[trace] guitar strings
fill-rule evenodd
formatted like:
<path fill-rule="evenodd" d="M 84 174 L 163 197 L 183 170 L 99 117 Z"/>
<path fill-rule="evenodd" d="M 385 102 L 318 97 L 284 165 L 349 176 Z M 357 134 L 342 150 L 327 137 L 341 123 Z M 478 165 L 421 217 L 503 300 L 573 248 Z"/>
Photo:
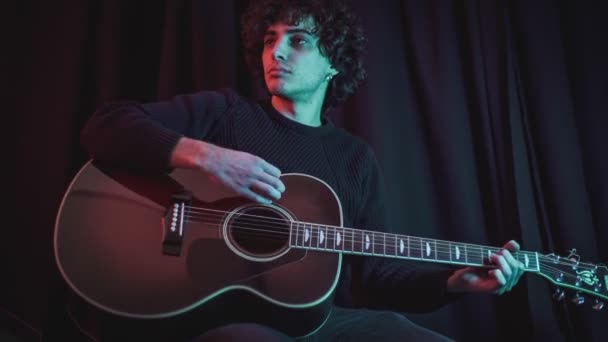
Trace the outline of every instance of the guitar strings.
<path fill-rule="evenodd" d="M 272 236 L 280 235 L 285 236 L 291 233 L 287 231 L 279 231 L 266 229 L 262 229 L 250 228 L 250 226 L 255 226 L 267 228 L 269 224 L 263 225 L 256 224 L 261 221 L 241 219 L 240 222 L 248 223 L 244 221 L 247 221 L 251 224 L 248 226 L 240 226 L 232 224 L 231 226 L 238 228 L 243 231 L 243 230 L 256 231 L 262 233 L 268 233 Z M 390 239 L 394 238 L 396 243 L 398 235 L 380 232 L 375 233 L 384 235 Z M 438 242 L 436 249 L 442 251 L 442 247 L 447 249 L 446 253 L 449 253 L 450 246 L 446 246 Z M 284 224 L 277 226 L 276 224 L 273 228 L 280 229 L 289 229 L 286 224 Z M 485 250 L 496 251 L 500 250 L 500 248 L 491 247 L 491 248 L 485 246 Z M 420 243 L 424 243 L 423 238 L 410 237 L 410 241 L 418 239 Z M 384 246 L 386 243 L 378 242 L 374 243 L 370 240 L 369 244 Z M 319 234 L 318 231 L 315 235 L 315 230 L 311 230 L 311 234 L 314 236 Z M 285 223 L 296 223 L 292 221 L 281 220 Z M 197 219 L 204 219 L 200 216 L 196 216 Z M 482 249 L 477 247 L 471 246 L 474 248 L 478 248 L 479 252 Z M 452 245 L 456 245 L 460 243 L 452 243 Z M 425 249 L 423 245 L 420 249 Z M 261 236 L 265 234 L 257 234 Z M 193 218 L 190 215 L 189 218 Z M 358 243 L 361 240 L 357 240 Z"/>
<path fill-rule="evenodd" d="M 301 221 L 299 222 L 290 221 L 283 218 L 275 218 L 263 216 L 247 214 L 240 214 L 239 212 L 238 217 L 248 216 L 253 218 L 260 219 L 258 222 L 262 222 L 264 227 L 271 223 L 270 221 L 276 221 L 284 224 L 288 222 L 306 226 L 306 225 L 315 226 L 322 226 L 330 228 L 334 228 L 348 230 L 353 229 L 351 228 L 329 225 L 323 225 Z M 185 206 L 185 213 L 205 214 L 207 212 L 217 212 L 221 218 L 226 214 L 232 213 L 229 211 L 225 211 L 199 207 L 191 206 Z M 503 248 L 491 247 L 481 245 L 466 243 L 452 242 L 444 240 L 432 239 L 427 239 L 436 241 L 440 243 L 451 245 L 462 245 L 470 248 L 489 249 L 493 251 L 497 251 Z M 563 262 L 564 258 L 561 258 L 556 262 L 561 265 L 573 265 L 575 262 L 565 259 L 569 262 Z M 596 265 L 589 263 L 580 263 L 579 261 L 578 266 L 586 266 L 590 268 L 596 268 Z M 530 256 L 535 257 L 538 253 L 532 252 L 519 251 L 520 254 L 527 254 Z M 416 239 L 423 239 L 425 238 L 409 237 Z M 191 215 L 188 217 L 195 217 L 195 215 Z M 386 233 L 378 232 L 380 234 L 384 234 Z M 392 235 L 399 236 L 396 233 Z M 539 255 L 545 257 L 547 256 Z"/>
<path fill-rule="evenodd" d="M 247 227 L 232 225 L 233 228 L 238 228 L 242 235 L 243 231 L 248 231 L 249 236 L 254 236 L 261 237 L 267 239 L 271 239 L 276 240 L 276 234 L 285 235 L 289 235 L 289 232 L 280 232 L 272 231 L 265 229 L 254 229 Z M 386 253 L 386 243 L 377 243 L 370 241 L 367 244 L 372 246 L 372 252 L 376 246 L 381 246 L 385 253 L 373 253 L 362 251 L 353 251 L 351 253 L 370 254 L 378 254 L 391 255 Z M 415 257 L 411 257 L 412 251 L 416 254 L 420 253 L 421 257 L 418 259 L 430 259 L 424 257 L 423 252 L 425 249 L 422 245 L 419 249 L 416 244 L 412 245 L 410 244 L 409 248 L 410 258 L 417 258 Z M 451 252 L 448 248 L 447 252 L 440 243 L 435 249 L 434 255 L 439 256 L 443 256 L 447 260 L 446 256 L 450 256 Z M 476 259 L 473 264 L 488 265 L 479 260 L 486 259 L 480 249 L 478 256 L 473 256 L 473 254 L 471 259 Z M 316 237 L 318 242 L 320 235 L 317 231 L 316 235 L 314 230 L 311 230 L 309 238 L 312 240 Z M 357 239 L 357 234 L 353 238 L 353 244 L 362 244 L 362 247 L 365 242 L 361 239 L 362 240 Z M 549 267 L 545 267 L 545 269 L 551 269 L 551 273 L 558 274 L 562 273 L 562 271 Z M 296 234 L 296 238 L 299 237 L 303 237 L 305 233 L 303 231 Z M 318 247 L 310 246 L 311 248 L 330 250 L 331 248 Z M 222 216 L 217 215 L 214 217 L 220 219 L 217 225 L 220 226 Z M 523 253 L 534 254 L 535 257 L 537 253 L 521 251 L 516 253 Z M 400 256 L 397 252 L 397 247 L 394 246 L 395 256 Z M 566 275 L 574 277 L 574 274 L 566 273 L 562 275 Z M 486 249 L 498 251 L 498 248 L 488 248 Z M 294 222 L 280 219 L 278 221 L 287 222 Z M 550 260 L 551 263 L 553 260 L 542 256 L 539 257 Z M 284 229 L 286 225 L 281 225 L 280 228 Z M 388 249 L 390 250 L 394 247 L 392 245 Z M 284 238 L 279 238 L 278 240 L 284 240 Z M 359 237 L 363 238 L 362 233 Z M 420 243 L 424 242 L 421 238 Z M 255 221 L 252 222 L 260 222 L 259 220 Z M 201 218 L 200 214 L 197 218 Z M 255 215 L 247 215 L 250 216 L 257 216 Z M 516 255 L 513 256 L 518 259 Z M 345 252 L 351 252 L 347 250 Z M 474 262 L 469 262 L 472 264 Z M 253 230 L 253 234 L 251 233 Z M 396 234 L 394 237 L 396 238 Z M 465 263 L 469 263 L 468 261 Z"/>
<path fill-rule="evenodd" d="M 346 231 L 351 230 L 352 237 L 352 249 L 357 244 L 361 244 L 362 249 L 364 242 L 368 244 L 367 250 L 371 244 L 371 252 L 342 250 L 342 252 L 351 254 L 389 256 L 393 255 L 398 258 L 430 260 L 424 257 L 424 238 L 412 237 L 405 237 L 409 240 L 408 247 L 408 257 L 397 254 L 397 246 L 393 246 L 395 254 L 386 254 L 386 238 L 393 239 L 396 244 L 398 235 L 380 232 L 375 233 L 384 235 L 384 243 L 380 242 L 376 243 L 374 237 L 369 241 L 363 241 L 364 231 L 360 231 L 356 234 L 349 228 L 302 222 L 296 222 L 282 218 L 277 218 L 241 213 L 235 215 L 240 223 L 250 224 L 248 226 L 230 225 L 239 230 L 239 234 L 243 236 L 245 231 L 247 236 L 270 240 L 285 240 L 285 238 L 276 235 L 291 235 L 297 239 L 305 236 L 304 230 L 300 231 L 300 228 L 305 229 L 309 227 L 309 234 L 310 243 L 315 239 L 319 242 L 322 230 L 314 230 L 312 226 L 340 229 Z M 538 271 L 558 281 L 580 280 L 576 275 L 567 271 L 546 265 L 540 261 L 558 265 L 574 266 L 577 262 L 567 259 L 555 259 L 532 252 L 520 251 L 512 254 L 514 258 L 520 260 L 525 255 L 539 258 Z M 449 242 L 447 247 L 439 240 L 435 240 L 435 258 L 442 257 L 447 261 L 447 256 L 451 259 L 452 254 L 450 246 L 462 245 L 469 249 L 473 248 L 472 252 L 479 252 L 479 257 L 475 256 L 473 261 L 466 260 L 465 264 L 487 266 L 486 259 L 483 255 L 483 248 L 492 252 L 500 251 L 500 248 L 469 244 Z M 197 210 L 187 210 L 185 218 L 191 221 L 200 222 L 206 222 L 208 217 L 219 221 L 213 225 L 221 226 L 223 221 L 230 212 L 210 209 L 201 209 Z M 298 246 L 291 247 L 306 247 L 319 250 L 337 250 L 334 248 L 307 246 Z M 584 269 L 587 264 L 590 270 L 598 267 L 592 264 L 578 263 L 577 267 Z M 374 253 L 376 246 L 381 246 L 385 253 Z M 597 291 L 588 290 L 577 286 L 578 289 L 597 295 Z M 293 224 L 296 224 L 296 232 L 292 234 Z M 420 257 L 412 257 L 411 253 L 420 255 Z M 411 239 L 415 241 L 414 245 L 411 244 Z M 419 249 L 417 246 L 419 241 L 421 245 Z M 374 234 L 373 230 L 366 233 Z M 391 244 L 389 251 L 393 248 Z"/>
<path fill-rule="evenodd" d="M 266 221 L 279 221 L 283 223 L 283 224 L 288 222 L 292 223 L 296 223 L 292 221 L 281 219 L 270 218 L 262 216 L 246 214 L 239 214 L 239 218 L 242 216 L 248 216 L 256 218 L 262 218 Z M 448 248 L 450 247 L 442 246 L 441 242 L 437 244 L 436 250 L 440 253 L 450 253 L 443 250 L 443 248 Z M 500 250 L 500 248 L 491 247 L 479 246 L 480 250 L 480 254 L 482 248 L 495 252 Z M 289 235 L 289 232 L 283 232 L 269 231 L 265 229 L 260 231 L 265 231 L 270 232 L 275 234 Z M 558 261 L 558 264 L 574 266 L 574 262 L 570 261 L 566 262 Z M 525 252 L 521 251 L 516 253 L 518 253 L 531 255 L 536 258 L 536 252 Z M 587 265 L 584 263 L 579 263 L 578 266 L 583 268 Z M 379 245 L 384 246 L 383 243 L 375 243 L 369 242 L 375 245 Z M 189 217 L 203 218 L 200 215 L 196 216 L 190 215 Z M 260 220 L 250 220 L 250 222 L 254 222 L 257 223 L 262 221 Z M 412 237 L 414 239 L 419 239 L 422 244 L 424 242 L 422 238 L 418 238 Z M 298 224 L 306 226 L 306 223 L 297 223 Z M 591 268 L 595 268 L 595 265 L 590 264 Z M 281 224 L 280 228 L 285 228 L 285 226 Z M 336 227 L 342 229 L 348 229 L 350 228 Z M 310 224 L 311 228 L 313 225 L 320 226 L 316 224 Z M 468 247 L 477 246 L 469 244 Z M 452 246 L 458 243 L 450 243 Z M 247 229 L 249 228 L 241 227 L 243 229 Z M 386 234 L 381 232 L 377 234 Z M 325 227 L 329 227 L 330 226 L 322 225 Z M 311 233 L 315 233 L 313 229 Z M 424 246 L 420 248 L 424 250 Z M 266 223 L 265 227 L 269 225 Z M 555 263 L 554 259 L 551 261 Z M 361 242 L 358 239 L 357 242 Z M 217 212 L 222 212 L 218 210 Z M 397 236 L 395 234 L 395 239 Z"/>
<path fill-rule="evenodd" d="M 380 254 L 389 256 L 391 255 L 404 257 L 405 255 L 397 253 L 398 248 L 380 243 L 375 243 L 369 242 L 368 251 L 360 251 L 351 249 L 341 250 L 339 248 L 323 247 L 323 243 L 321 243 L 317 246 L 312 245 L 310 246 L 294 244 L 293 247 L 308 247 L 312 249 L 326 250 L 328 251 L 332 250 L 357 253 L 366 254 Z M 248 229 L 249 233 L 244 236 L 243 232 L 238 232 L 241 237 L 246 237 L 248 238 L 255 237 L 259 239 L 279 241 L 287 239 L 281 238 L 276 238 L 275 236 L 267 234 L 257 234 Z M 413 254 L 418 254 L 420 259 L 431 259 L 424 256 L 425 248 L 410 246 L 409 250 L 411 258 Z M 444 251 L 438 248 L 433 255 L 448 261 L 450 256 L 449 251 Z M 481 258 L 470 257 L 468 261 L 472 264 L 482 264 Z M 356 238 L 349 245 L 362 245 L 366 243 Z M 300 241 L 305 236 L 303 232 L 292 234 Z M 315 234 L 311 234 L 309 237 L 309 241 L 319 240 L 319 235 Z M 394 253 L 389 253 L 393 247 Z M 380 249 L 384 252 L 374 252 Z M 342 245 L 347 246 L 346 242 Z M 334 241 L 334 239 L 325 241 L 330 241 Z"/>
<path fill-rule="evenodd" d="M 338 251 L 350 254 L 363 255 L 393 256 L 404 259 L 411 259 L 428 260 L 431 258 L 425 258 L 423 254 L 426 248 L 409 245 L 409 255 L 406 256 L 397 254 L 397 248 L 394 249 L 395 254 L 387 254 L 385 249 L 386 245 L 382 243 L 374 243 L 370 241 L 368 245 L 372 245 L 372 252 L 359 251 L 353 250 L 338 250 L 334 248 L 292 245 L 292 247 L 308 247 L 312 249 L 329 251 L 331 250 Z M 274 240 L 286 240 L 283 238 L 278 238 L 272 231 L 260 229 L 253 229 L 246 227 L 235 225 L 231 225 L 231 227 L 239 229 L 239 234 L 243 236 L 243 231 L 247 231 L 246 235 L 250 237 L 254 236 L 258 238 Z M 549 266 L 543 264 L 539 264 L 540 270 L 544 272 L 547 276 L 561 277 L 562 280 L 566 279 L 577 279 L 577 276 L 569 272 Z M 473 257 L 474 261 L 467 260 L 464 264 L 484 266 L 490 265 L 479 260 L 486 258 Z M 439 246 L 434 253 L 437 256 L 449 256 L 451 252 L 443 250 Z M 309 236 L 311 242 L 316 238 L 320 237 L 319 233 L 315 234 L 312 229 Z M 363 245 L 366 242 L 353 237 L 352 247 L 360 243 Z M 375 246 L 382 246 L 384 253 L 379 253 L 373 252 Z M 296 239 L 304 237 L 304 231 L 295 233 Z M 538 256 L 542 259 L 549 260 L 550 263 L 554 263 L 554 259 L 543 256 Z M 282 235 L 289 235 L 289 233 L 283 232 L 273 232 Z M 411 253 L 415 254 L 419 253 L 421 257 L 413 257 Z M 212 225 L 221 226 L 221 219 L 219 222 Z M 533 253 L 531 252 L 523 252 L 521 251 L 517 253 Z M 388 250 L 394 247 L 391 245 Z M 447 258 L 444 259 L 447 263 Z M 534 270 L 534 267 L 529 269 Z M 281 228 L 285 228 L 283 225 Z"/>
<path fill-rule="evenodd" d="M 326 248 L 322 247 L 292 245 L 291 247 L 297 248 L 298 247 L 308 247 L 312 249 L 323 251 L 338 251 L 349 254 L 364 255 L 393 256 L 404 259 L 415 259 L 428 260 L 430 259 L 423 256 L 419 257 L 415 257 L 411 256 L 412 252 L 416 253 L 417 251 L 421 256 L 424 249 L 410 246 L 410 255 L 404 256 L 397 254 L 392 254 L 368 252 L 353 250 L 340 250 L 333 248 Z M 569 278 L 576 279 L 576 275 L 548 266 L 542 265 L 541 263 L 540 269 L 544 271 L 544 273 L 550 276 L 557 276 L 561 275 L 562 279 Z M 261 235 L 253 233 L 248 234 L 248 236 L 255 236 L 258 238 L 274 240 L 285 240 L 283 239 L 277 239 L 274 235 L 264 234 Z M 473 264 L 482 266 L 487 264 L 483 264 L 476 262 L 467 262 L 467 264 Z M 364 242 L 361 240 L 354 240 L 353 245 Z M 303 232 L 294 234 L 298 237 L 302 237 L 304 236 Z M 309 237 L 311 242 L 315 237 L 312 232 Z M 450 253 L 444 251 L 444 253 L 438 251 L 437 254 L 445 255 Z M 241 227 L 241 229 L 251 231 L 251 229 Z M 385 246 L 382 244 L 377 242 L 376 246 Z"/>
<path fill-rule="evenodd" d="M 296 222 L 280 218 L 272 218 L 263 216 L 247 214 L 238 214 L 239 218 L 246 216 L 262 220 L 250 220 L 251 224 L 255 225 L 260 222 L 263 224 L 257 226 L 267 227 L 270 223 L 273 223 L 268 221 L 277 221 L 281 224 L 280 227 L 284 227 L 287 222 L 291 224 L 295 223 L 299 225 L 321 226 L 331 228 L 350 230 L 351 228 L 342 227 L 338 226 L 326 225 L 322 225 L 299 221 L 301 222 Z M 494 247 L 490 247 L 472 244 L 461 243 L 455 242 L 450 242 L 443 240 L 431 239 L 427 240 L 433 240 L 441 244 L 457 245 L 457 244 L 473 248 L 478 248 L 481 250 L 482 248 L 489 249 L 493 251 L 498 251 L 502 248 Z M 211 211 L 223 214 L 231 213 L 224 211 L 209 209 L 201 209 L 199 211 L 199 215 L 187 215 L 188 218 L 201 218 L 205 216 L 200 216 L 200 214 L 205 215 L 205 213 L 200 213 L 202 211 Z M 423 239 L 425 238 L 409 237 L 416 239 Z M 287 235 L 290 233 L 286 232 L 283 234 Z M 386 234 L 381 232 L 375 232 L 381 234 Z M 220 215 L 218 217 L 222 217 L 225 215 Z M 398 236 L 396 233 L 392 235 Z"/>
<path fill-rule="evenodd" d="M 247 214 L 240 214 L 239 212 L 238 217 L 240 218 L 244 216 L 260 219 L 259 222 L 262 222 L 263 226 L 267 226 L 270 222 L 268 221 L 276 221 L 283 224 L 288 223 L 294 223 L 303 225 L 318 226 L 322 226 L 330 228 L 345 229 L 352 229 L 344 227 L 328 225 L 323 225 L 305 222 L 296 222 L 284 219 L 285 218 L 275 218 L 263 216 Z M 191 215 L 187 217 L 194 217 L 198 214 L 205 214 L 205 212 L 216 212 L 222 217 L 226 214 L 232 213 L 231 212 L 206 208 L 191 206 L 185 206 L 185 213 L 195 213 L 195 215 Z M 472 247 L 482 249 L 488 249 L 495 252 L 502 249 L 497 247 L 490 247 L 474 244 L 466 243 L 450 242 L 445 240 L 429 239 L 442 243 L 447 243 L 448 247 L 458 244 L 466 246 L 467 248 Z M 587 267 L 595 269 L 597 268 L 596 264 L 576 262 L 564 258 L 560 258 L 556 261 L 551 259 L 552 263 L 571 266 L 577 263 L 577 267 Z M 531 252 L 519 251 L 520 255 L 527 254 L 534 257 L 538 254 Z M 549 258 L 549 257 L 543 255 L 539 255 L 540 257 Z M 412 237 L 408 238 L 423 239 L 425 238 Z M 380 234 L 387 234 L 389 233 L 376 232 Z M 396 233 L 392 235 L 398 236 Z M 568 260 L 565 262 L 561 260 Z M 289 234 L 288 232 L 284 234 Z"/>
<path fill-rule="evenodd" d="M 352 229 L 350 228 L 327 225 L 322 225 L 305 222 L 295 222 L 281 218 L 274 218 L 263 216 L 247 214 L 238 214 L 238 217 L 247 216 L 260 219 L 265 226 L 267 226 L 268 222 L 274 220 L 283 223 L 287 222 L 313 226 L 313 225 L 342 229 Z M 589 263 L 583 263 L 563 258 L 558 258 L 557 261 L 551 260 L 552 263 L 563 265 L 574 266 L 576 263 L 578 267 L 582 266 L 597 269 L 597 265 Z M 196 213 L 215 212 L 222 214 L 227 214 L 232 212 L 192 206 L 185 206 L 185 212 L 192 212 Z M 443 240 L 429 239 L 439 242 L 446 242 L 450 245 L 460 244 L 469 247 L 473 247 L 481 249 L 489 249 L 492 251 L 497 251 L 502 248 L 490 247 L 480 245 L 465 243 L 451 242 Z M 529 252 L 521 251 L 516 253 L 518 253 L 536 256 L 536 252 Z M 548 257 L 540 254 L 539 257 L 551 259 Z M 425 238 L 411 237 L 409 238 L 421 239 Z M 389 233 L 377 232 L 380 234 L 387 234 Z M 568 260 L 565 262 L 561 260 Z M 394 234 L 392 235 L 399 236 Z"/>
<path fill-rule="evenodd" d="M 284 224 L 285 222 L 300 224 L 298 225 L 322 226 L 330 228 L 344 229 L 347 230 L 352 228 L 328 225 L 322 225 L 305 222 L 295 222 L 281 218 L 277 218 L 248 214 L 238 214 L 238 217 L 247 216 L 258 219 L 262 219 L 258 222 L 262 222 L 264 227 L 268 226 L 269 221 L 277 221 Z M 185 212 L 203 213 L 208 212 L 216 212 L 222 214 L 218 216 L 224 217 L 224 214 L 228 214 L 232 212 L 192 206 L 185 206 Z M 448 246 L 457 244 L 464 245 L 468 247 L 475 247 L 488 249 L 495 251 L 501 250 L 501 248 L 495 247 L 491 247 L 480 245 L 467 243 L 451 242 L 443 240 L 429 239 L 442 243 L 447 243 Z M 563 262 L 564 258 L 558 260 L 558 264 L 575 265 L 573 261 L 566 259 L 569 262 Z M 582 263 L 578 262 L 578 265 L 586 265 L 594 269 L 596 265 L 587 263 Z M 521 251 L 517 253 L 531 254 L 536 257 L 536 252 L 529 252 Z M 423 239 L 425 238 L 409 237 L 416 239 Z M 388 233 L 378 232 L 380 234 L 386 234 Z M 539 256 L 548 258 L 548 257 L 541 255 Z M 194 215 L 190 215 L 189 217 L 194 217 Z M 395 237 L 399 235 L 393 234 Z"/>

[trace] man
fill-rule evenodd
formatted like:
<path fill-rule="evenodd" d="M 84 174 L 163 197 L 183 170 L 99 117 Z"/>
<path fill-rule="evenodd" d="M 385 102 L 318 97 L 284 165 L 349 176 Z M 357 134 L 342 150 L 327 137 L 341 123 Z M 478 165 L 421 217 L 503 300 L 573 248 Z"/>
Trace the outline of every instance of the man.
<path fill-rule="evenodd" d="M 82 133 L 83 142 L 93 158 L 137 169 L 164 170 L 175 168 L 197 169 L 243 196 L 263 204 L 278 200 L 286 189 L 280 177 L 282 173 L 295 172 L 310 174 L 327 182 L 336 192 L 342 204 L 345 226 L 366 229 L 382 229 L 387 227 L 383 201 L 383 186 L 377 161 L 368 145 L 333 125 L 322 113 L 351 94 L 365 75 L 362 64 L 364 36 L 355 16 L 337 0 L 299 1 L 254 1 L 243 17 L 243 38 L 250 67 L 262 73 L 271 100 L 257 102 L 244 99 L 230 90 L 210 91 L 176 97 L 173 101 L 147 104 L 116 104 L 103 107 L 90 119 Z M 511 241 L 498 253 L 489 257 L 495 266 L 492 270 L 467 268 L 454 271 L 426 272 L 413 263 L 357 256 L 345 256 L 335 298 L 336 307 L 323 327 L 307 339 L 321 341 L 338 339 L 365 340 L 448 340 L 442 336 L 414 324 L 396 312 L 433 310 L 459 297 L 459 293 L 473 292 L 502 294 L 514 287 L 523 272 L 523 266 L 509 253 L 520 249 L 516 242 Z M 269 327 L 246 323 L 234 323 L 205 332 L 199 340 L 282 340 L 288 338 Z"/>

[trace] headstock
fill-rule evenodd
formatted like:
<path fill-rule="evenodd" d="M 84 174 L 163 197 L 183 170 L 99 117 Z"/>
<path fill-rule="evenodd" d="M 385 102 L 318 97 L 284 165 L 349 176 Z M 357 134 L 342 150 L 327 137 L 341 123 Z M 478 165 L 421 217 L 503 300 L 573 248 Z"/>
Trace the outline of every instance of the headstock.
<path fill-rule="evenodd" d="M 608 300 L 608 269 L 605 265 L 580 262 L 580 256 L 576 254 L 576 249 L 572 249 L 567 257 L 563 257 L 553 254 L 543 256 L 539 256 L 539 274 L 548 279 L 554 284 L 558 286 L 558 290 L 553 297 L 561 301 L 565 296 L 563 289 L 575 290 L 575 295 L 571 300 L 576 304 L 580 304 L 584 303 L 585 299 L 582 294 L 590 295 L 595 297 L 592 307 L 597 310 L 601 310 L 604 305 L 601 299 Z"/>

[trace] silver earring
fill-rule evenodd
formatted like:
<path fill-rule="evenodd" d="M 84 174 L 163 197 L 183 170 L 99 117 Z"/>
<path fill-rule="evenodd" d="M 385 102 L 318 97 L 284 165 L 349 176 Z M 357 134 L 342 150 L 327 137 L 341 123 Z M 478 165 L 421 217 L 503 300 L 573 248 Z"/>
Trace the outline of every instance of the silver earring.
<path fill-rule="evenodd" d="M 335 75 L 328 74 L 326 77 L 326 81 L 330 81 L 334 76 Z"/>

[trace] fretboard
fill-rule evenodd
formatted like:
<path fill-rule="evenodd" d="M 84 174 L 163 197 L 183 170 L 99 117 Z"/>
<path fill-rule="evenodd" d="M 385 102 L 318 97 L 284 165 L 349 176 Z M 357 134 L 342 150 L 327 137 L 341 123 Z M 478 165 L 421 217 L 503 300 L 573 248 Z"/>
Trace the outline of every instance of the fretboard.
<path fill-rule="evenodd" d="M 474 266 L 490 266 L 489 257 L 492 253 L 498 252 L 501 248 L 440 240 L 364 230 L 299 222 L 293 222 L 290 231 L 290 247 L 297 248 L 352 254 L 426 261 L 439 263 Z M 526 271 L 539 271 L 538 253 L 520 251 L 513 254 L 514 258 L 523 263 Z"/>

